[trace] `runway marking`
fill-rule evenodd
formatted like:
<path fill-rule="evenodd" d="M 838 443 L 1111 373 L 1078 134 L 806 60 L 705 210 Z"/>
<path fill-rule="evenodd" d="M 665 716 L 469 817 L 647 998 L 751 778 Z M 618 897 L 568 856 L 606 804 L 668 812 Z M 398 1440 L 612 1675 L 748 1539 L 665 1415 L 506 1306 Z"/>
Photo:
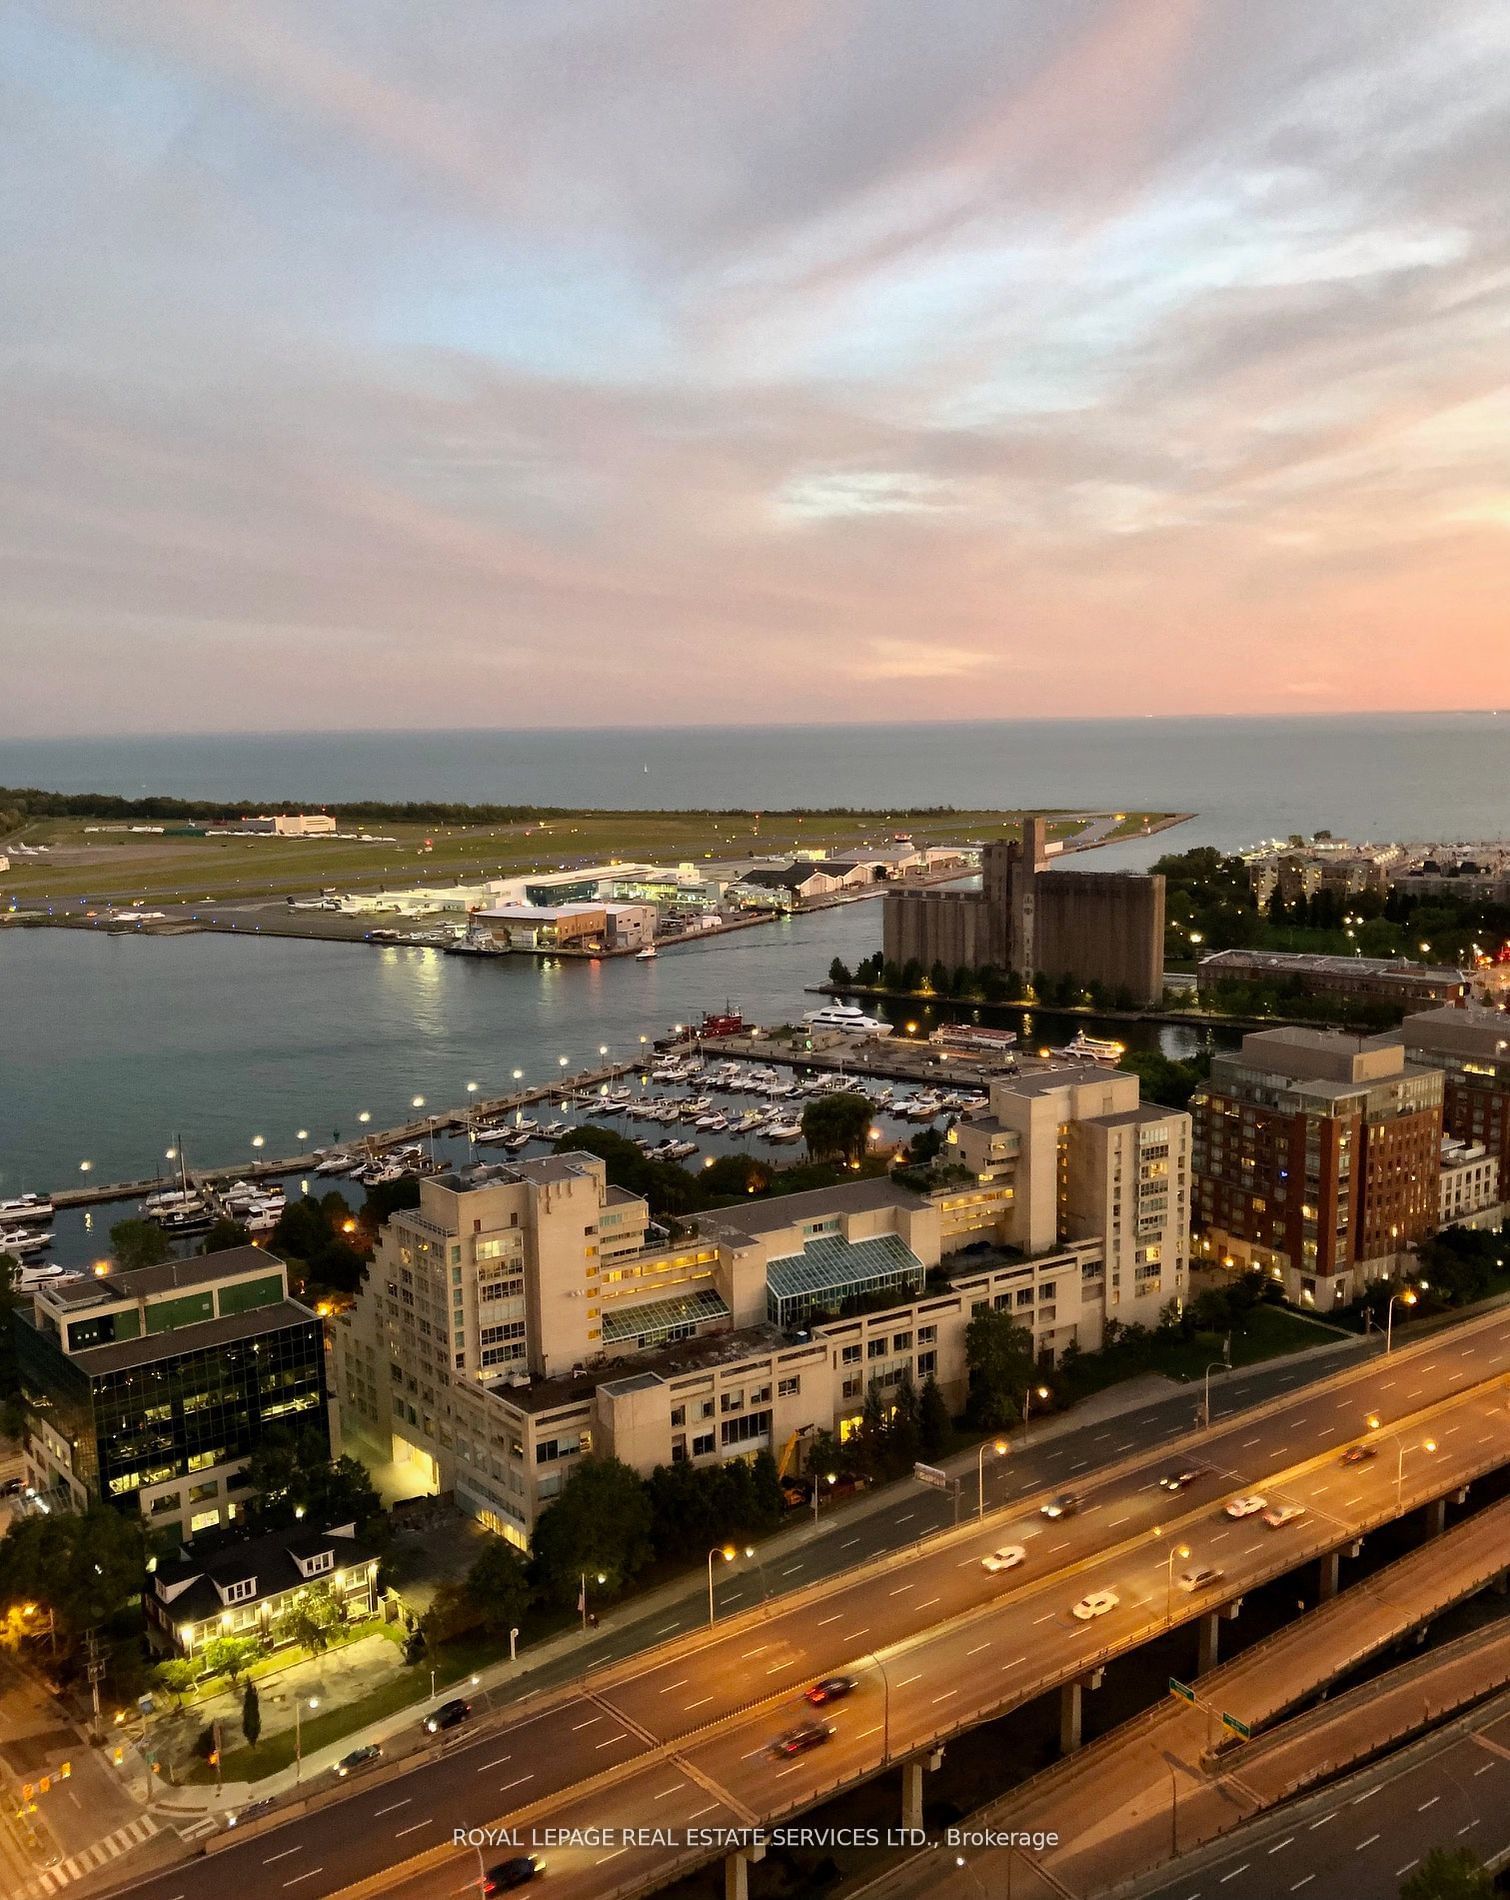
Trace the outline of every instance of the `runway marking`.
<path fill-rule="evenodd" d="M 297 1844 L 263 1860 L 263 1865 L 270 1865 L 297 1852 L 303 1851 L 303 1844 Z"/>
<path fill-rule="evenodd" d="M 480 1766 L 476 1771 L 481 1773 L 507 1762 L 512 1757 L 505 1755 Z"/>
<path fill-rule="evenodd" d="M 658 1693 L 664 1694 L 686 1685 L 689 1679 L 683 1678 L 660 1689 Z M 759 1653 L 751 1651 L 747 1654 Z M 600 1720 L 601 1716 L 593 1720 Z M 578 1726 L 586 1726 L 585 1722 L 584 1724 Z"/>
<path fill-rule="evenodd" d="M 412 1797 L 406 1797 L 386 1807 L 376 1811 L 374 1818 L 379 1818 L 384 1815 L 397 1811 L 403 1807 L 410 1804 Z"/>
<path fill-rule="evenodd" d="M 409 1833 L 432 1824 L 434 1817 L 427 1817 L 424 1821 L 412 1824 L 404 1829 L 396 1831 L 394 1838 L 398 1839 Z"/>

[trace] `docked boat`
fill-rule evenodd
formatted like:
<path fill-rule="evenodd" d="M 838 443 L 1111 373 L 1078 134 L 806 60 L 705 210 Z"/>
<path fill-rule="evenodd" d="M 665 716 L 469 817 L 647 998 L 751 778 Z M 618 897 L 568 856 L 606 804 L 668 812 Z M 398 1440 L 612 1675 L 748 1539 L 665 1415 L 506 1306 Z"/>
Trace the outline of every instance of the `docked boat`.
<path fill-rule="evenodd" d="M 1068 1044 L 1052 1050 L 1051 1054 L 1073 1061 L 1083 1061 L 1112 1066 L 1118 1063 L 1125 1052 L 1125 1045 L 1118 1041 L 1088 1036 L 1082 1028 Z"/>
<path fill-rule="evenodd" d="M 654 944 L 648 944 L 636 953 L 635 961 L 647 961 L 656 959 L 658 953 Z"/>
<path fill-rule="evenodd" d="M 323 1156 L 315 1165 L 313 1173 L 318 1176 L 334 1176 L 353 1173 L 362 1163 L 362 1158 L 358 1155 L 342 1150 L 335 1150 Z"/>
<path fill-rule="evenodd" d="M 47 1250 L 52 1245 L 52 1235 L 47 1232 L 39 1232 L 34 1228 L 17 1227 L 9 1230 L 0 1230 L 0 1254 L 8 1254 L 20 1260 Z"/>
<path fill-rule="evenodd" d="M 165 1232 L 189 1234 L 207 1231 L 213 1225 L 214 1217 L 212 1210 L 202 1199 L 194 1198 L 170 1209 L 160 1211 L 153 1217 Z"/>
<path fill-rule="evenodd" d="M 6 1224 L 21 1225 L 52 1222 L 56 1207 L 50 1197 L 34 1193 L 26 1193 L 19 1196 L 0 1201 L 0 1227 Z"/>
<path fill-rule="evenodd" d="M 948 1050 L 987 1054 L 1009 1052 L 1019 1041 L 1015 1031 L 968 1023 L 944 1024 L 932 1033 L 928 1040 L 932 1045 Z"/>
<path fill-rule="evenodd" d="M 856 1005 L 833 1003 L 805 1014 L 804 1019 L 810 1028 L 820 1030 L 837 1030 L 849 1034 L 880 1037 L 892 1034 L 892 1025 L 879 1018 L 868 1015 Z"/>
<path fill-rule="evenodd" d="M 479 1144 L 488 1144 L 505 1142 L 514 1131 L 509 1125 L 504 1124 L 475 1128 L 472 1133 L 472 1140 Z"/>
<path fill-rule="evenodd" d="M 799 1122 L 778 1120 L 771 1123 L 764 1131 L 764 1139 L 774 1142 L 786 1142 L 800 1140 L 802 1136 L 802 1128 Z"/>
<path fill-rule="evenodd" d="M 569 1125 L 561 1120 L 553 1120 L 542 1130 L 542 1138 L 553 1141 L 560 1139 L 570 1132 Z"/>

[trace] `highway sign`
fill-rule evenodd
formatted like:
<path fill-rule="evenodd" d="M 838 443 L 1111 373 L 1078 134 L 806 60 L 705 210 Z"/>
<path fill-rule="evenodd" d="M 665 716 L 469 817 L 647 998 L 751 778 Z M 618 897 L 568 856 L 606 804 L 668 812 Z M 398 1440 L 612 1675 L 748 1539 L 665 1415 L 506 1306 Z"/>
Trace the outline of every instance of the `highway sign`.
<path fill-rule="evenodd" d="M 1193 1687 L 1170 1676 L 1169 1681 L 1169 1692 L 1183 1699 L 1192 1704 L 1196 1702 L 1196 1695 Z"/>
<path fill-rule="evenodd" d="M 1250 1725 L 1226 1712 L 1222 1712 L 1220 1720 L 1223 1724 L 1243 1739 L 1250 1739 L 1252 1731 Z"/>
<path fill-rule="evenodd" d="M 940 1490 L 950 1489 L 951 1482 L 946 1472 L 939 1468 L 923 1463 L 915 1463 L 913 1474 L 915 1479 Z"/>

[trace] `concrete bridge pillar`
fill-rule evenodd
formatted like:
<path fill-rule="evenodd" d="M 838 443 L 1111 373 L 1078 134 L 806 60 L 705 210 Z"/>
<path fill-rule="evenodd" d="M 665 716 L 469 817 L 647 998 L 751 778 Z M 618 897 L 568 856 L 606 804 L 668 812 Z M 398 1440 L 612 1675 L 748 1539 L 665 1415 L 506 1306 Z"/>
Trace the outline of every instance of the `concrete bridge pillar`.
<path fill-rule="evenodd" d="M 1338 1593 L 1340 1574 L 1340 1552 L 1336 1550 L 1323 1554 L 1319 1561 L 1318 1602 L 1325 1602 L 1334 1598 Z"/>
<path fill-rule="evenodd" d="M 1425 1534 L 1428 1540 L 1442 1535 L 1445 1529 L 1446 1508 L 1447 1502 L 1446 1498 L 1439 1498 L 1432 1501 L 1427 1508 Z"/>
<path fill-rule="evenodd" d="M 904 1827 L 916 1830 L 922 1830 L 924 1806 L 923 1779 L 926 1765 L 922 1759 L 904 1762 L 902 1774 L 902 1823 Z"/>
<path fill-rule="evenodd" d="M 1083 1685 L 1080 1680 L 1064 1683 L 1060 1692 L 1060 1747 L 1063 1754 L 1074 1752 L 1081 1746 L 1083 1718 Z"/>
<path fill-rule="evenodd" d="M 1200 1617 L 1198 1627 L 1198 1675 L 1203 1675 L 1215 1667 L 1219 1659 L 1219 1638 L 1220 1618 L 1218 1612 L 1209 1612 Z"/>
<path fill-rule="evenodd" d="M 724 1888 L 725 1900 L 748 1900 L 748 1869 L 751 1862 L 764 1858 L 764 1846 L 737 1850 L 724 1857 Z"/>

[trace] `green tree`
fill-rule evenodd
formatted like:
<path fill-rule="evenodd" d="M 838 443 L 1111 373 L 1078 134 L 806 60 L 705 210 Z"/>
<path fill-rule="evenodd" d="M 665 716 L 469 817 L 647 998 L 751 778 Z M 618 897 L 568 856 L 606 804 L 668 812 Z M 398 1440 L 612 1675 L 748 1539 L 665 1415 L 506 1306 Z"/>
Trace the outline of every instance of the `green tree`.
<path fill-rule="evenodd" d="M 718 1156 L 701 1174 L 701 1186 L 710 1202 L 725 1198 L 747 1198 L 765 1193 L 771 1186 L 774 1171 L 766 1162 L 757 1157 L 741 1153 Z"/>
<path fill-rule="evenodd" d="M 172 1258 L 172 1251 L 164 1231 L 153 1221 L 133 1217 L 115 1223 L 109 1230 L 111 1250 L 117 1264 L 123 1272 L 161 1264 Z"/>
<path fill-rule="evenodd" d="M 432 1653 L 444 1645 L 471 1633 L 481 1626 L 482 1612 L 464 1584 L 447 1580 L 438 1586 L 428 1608 L 420 1620 L 420 1628 L 427 1650 Z"/>
<path fill-rule="evenodd" d="M 518 1553 L 501 1538 L 493 1538 L 482 1550 L 468 1571 L 465 1588 L 479 1614 L 481 1625 L 492 1637 L 506 1635 L 510 1629 L 519 1625 L 530 1604 L 532 1594 L 524 1563 Z"/>
<path fill-rule="evenodd" d="M 323 1530 L 349 1522 L 372 1529 L 382 1518 L 381 1500 L 363 1463 L 347 1453 L 333 1460 L 325 1433 L 315 1427 L 300 1433 L 275 1427 L 252 1454 L 248 1473 L 254 1493 L 246 1507 L 247 1521 L 257 1530 L 288 1529 L 298 1520 Z"/>
<path fill-rule="evenodd" d="M 260 1644 L 254 1637 L 228 1636 L 215 1637 L 206 1644 L 203 1653 L 204 1664 L 210 1674 L 226 1677 L 232 1689 L 237 1686 L 252 1662 L 260 1652 Z"/>
<path fill-rule="evenodd" d="M 924 1461 L 933 1462 L 948 1450 L 953 1434 L 949 1412 L 937 1379 L 931 1372 L 925 1379 L 919 1397 L 918 1435 L 920 1456 Z"/>
<path fill-rule="evenodd" d="M 313 1657 L 318 1657 L 328 1649 L 339 1618 L 339 1611 L 326 1585 L 318 1583 L 302 1588 L 278 1615 L 277 1631 L 282 1640 L 293 1642 Z"/>
<path fill-rule="evenodd" d="M 829 982 L 836 987 L 846 989 L 852 985 L 854 978 L 848 966 L 837 956 L 832 960 L 829 970 Z"/>
<path fill-rule="evenodd" d="M 255 1683 L 249 1681 L 246 1685 L 242 1701 L 241 1728 L 248 1747 L 255 1750 L 261 1733 L 260 1699 Z"/>
<path fill-rule="evenodd" d="M 251 1232 L 243 1222 L 227 1217 L 221 1217 L 215 1221 L 202 1240 L 199 1251 L 204 1256 L 241 1247 L 251 1243 Z"/>
<path fill-rule="evenodd" d="M 534 1559 L 541 1586 L 555 1602 L 575 1603 L 581 1576 L 604 1579 L 596 1588 L 614 1594 L 650 1562 L 652 1510 L 645 1486 L 628 1466 L 613 1458 L 585 1458 L 535 1524 Z"/>
<path fill-rule="evenodd" d="M 887 1462 L 890 1467 L 898 1471 L 910 1470 L 919 1458 L 921 1445 L 921 1415 L 919 1394 L 910 1374 L 905 1374 L 896 1389 L 887 1435 Z"/>
<path fill-rule="evenodd" d="M 844 1092 L 817 1095 L 804 1105 L 801 1121 L 802 1132 L 810 1155 L 816 1161 L 837 1160 L 854 1163 L 864 1159 L 874 1110 L 866 1096 Z"/>
<path fill-rule="evenodd" d="M 1400 1900 L 1493 1900 L 1496 1883 L 1477 1855 L 1467 1847 L 1439 1847 L 1431 1850 L 1405 1879 L 1399 1888 Z"/>
<path fill-rule="evenodd" d="M 974 1315 L 966 1326 L 965 1345 L 969 1379 L 967 1413 L 973 1427 L 984 1432 L 997 1431 L 1014 1422 L 1033 1375 L 1033 1343 L 1031 1333 L 1016 1324 L 1008 1311 L 986 1308 Z"/>
<path fill-rule="evenodd" d="M 200 1672 L 197 1664 L 189 1658 L 171 1657 L 158 1664 L 153 1672 L 158 1685 L 174 1696 L 176 1702 L 181 1709 L 184 1698 L 194 1686 Z"/>
<path fill-rule="evenodd" d="M 0 1542 L 0 1609 L 8 1610 L 18 1603 L 35 1602 L 48 1605 L 65 1640 L 72 1646 L 86 1629 L 108 1623 L 140 1592 L 145 1560 L 145 1537 L 141 1520 L 96 1503 L 81 1513 L 55 1513 L 24 1519 Z"/>

